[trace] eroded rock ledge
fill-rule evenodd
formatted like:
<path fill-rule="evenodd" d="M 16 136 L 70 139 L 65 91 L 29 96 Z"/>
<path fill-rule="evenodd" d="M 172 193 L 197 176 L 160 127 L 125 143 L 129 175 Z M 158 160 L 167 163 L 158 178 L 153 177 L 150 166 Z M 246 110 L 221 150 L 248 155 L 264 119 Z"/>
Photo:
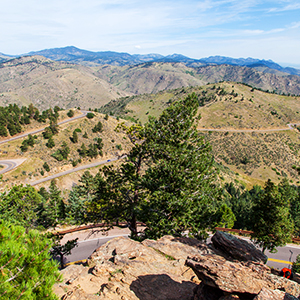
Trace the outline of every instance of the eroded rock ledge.
<path fill-rule="evenodd" d="M 163 300 L 197 300 L 254 299 L 258 300 L 267 299 L 298 299 L 300 292 L 300 285 L 295 282 L 272 274 L 270 269 L 264 263 L 267 258 L 248 242 L 218 231 L 212 239 L 213 244 L 207 245 L 194 239 L 165 236 L 157 241 L 146 240 L 141 243 L 123 237 L 115 238 L 97 249 L 88 260 L 88 268 L 81 265 L 72 265 L 61 271 L 64 279 L 62 283 L 55 285 L 55 292 L 63 300 L 92 299 L 152 300 L 156 299 Z"/>

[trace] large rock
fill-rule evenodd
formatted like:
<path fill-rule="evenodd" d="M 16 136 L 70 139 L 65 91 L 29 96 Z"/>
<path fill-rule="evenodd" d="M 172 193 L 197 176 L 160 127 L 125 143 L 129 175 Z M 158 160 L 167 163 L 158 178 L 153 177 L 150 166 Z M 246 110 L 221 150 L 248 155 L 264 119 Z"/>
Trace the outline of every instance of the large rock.
<path fill-rule="evenodd" d="M 253 300 L 297 300 L 298 298 L 279 290 L 271 290 L 266 288 L 262 288 L 262 289 L 260 292 Z"/>
<path fill-rule="evenodd" d="M 193 291 L 200 282 L 191 269 L 185 265 L 186 254 L 181 258 L 173 258 L 171 254 L 156 250 L 141 243 L 122 237 L 111 240 L 99 248 L 92 254 L 88 260 L 89 267 L 75 269 L 74 266 L 67 267 L 62 273 L 65 274 L 63 282 L 57 285 L 55 289 L 56 293 L 65 300 L 89 299 L 88 296 L 92 299 L 119 300 L 136 300 L 140 299 L 147 300 L 152 300 L 156 299 L 165 300 L 190 300 L 193 296 Z M 74 268 L 75 275 L 68 271 L 69 268 Z"/>
<path fill-rule="evenodd" d="M 268 257 L 264 254 L 252 244 L 247 241 L 227 233 L 221 231 L 217 231 L 212 238 L 213 247 L 219 251 L 224 256 L 228 259 L 235 259 L 241 261 L 249 261 L 262 262 L 266 264 Z"/>
<path fill-rule="evenodd" d="M 158 241 L 148 239 L 143 241 L 142 244 L 148 247 L 150 247 L 159 251 L 176 259 L 185 259 L 189 256 L 194 256 L 204 254 L 212 254 L 214 253 L 210 247 L 206 244 L 196 239 L 183 237 L 175 237 L 168 235 L 161 237 Z"/>
<path fill-rule="evenodd" d="M 270 269 L 265 265 L 261 263 L 245 262 L 234 262 L 226 260 L 224 257 L 212 254 L 208 254 L 206 255 L 202 255 L 187 259 L 186 264 L 187 266 L 191 267 L 197 276 L 204 284 L 221 290 L 228 293 L 235 293 L 257 295 L 263 287 L 273 290 L 278 289 L 282 290 L 296 297 L 300 296 L 300 285 L 288 279 L 271 274 Z"/>

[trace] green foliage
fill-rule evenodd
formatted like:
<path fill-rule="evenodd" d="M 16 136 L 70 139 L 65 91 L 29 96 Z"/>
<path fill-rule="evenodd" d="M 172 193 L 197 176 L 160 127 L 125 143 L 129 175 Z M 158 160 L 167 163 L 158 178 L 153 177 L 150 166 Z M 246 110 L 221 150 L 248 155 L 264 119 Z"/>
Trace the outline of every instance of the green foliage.
<path fill-rule="evenodd" d="M 53 133 L 50 127 L 46 127 L 43 132 L 42 134 L 44 138 L 44 139 L 48 139 L 52 137 L 53 135 Z"/>
<path fill-rule="evenodd" d="M 219 209 L 217 212 L 216 217 L 218 220 L 218 224 L 217 222 L 216 227 L 228 228 L 232 228 L 234 225 L 235 220 L 236 222 L 236 218 L 231 209 L 225 204 L 223 204 Z"/>
<path fill-rule="evenodd" d="M 67 114 L 68 117 L 72 118 L 74 115 L 74 111 L 73 110 L 69 110 Z"/>
<path fill-rule="evenodd" d="M 73 143 L 78 143 L 78 135 L 76 131 L 74 130 L 72 135 L 71 140 Z"/>
<path fill-rule="evenodd" d="M 108 114 L 105 114 L 104 119 L 107 120 L 108 120 L 109 117 Z"/>
<path fill-rule="evenodd" d="M 0 215 L 2 219 L 6 220 L 19 225 L 23 226 L 27 228 L 33 228 L 38 226 L 38 215 L 40 208 L 40 204 L 42 201 L 41 197 L 33 187 L 27 185 L 27 186 L 20 185 L 18 186 L 13 186 L 9 192 L 1 195 L 0 204 Z"/>
<path fill-rule="evenodd" d="M 55 147 L 55 143 L 52 137 L 53 136 L 49 137 L 48 142 L 47 141 L 46 145 L 48 148 L 52 148 Z"/>
<path fill-rule="evenodd" d="M 80 133 L 81 131 L 81 129 L 79 128 L 77 128 L 73 131 Z"/>
<path fill-rule="evenodd" d="M 68 156 L 70 152 L 70 148 L 67 146 L 66 142 L 63 142 L 60 149 L 58 149 L 55 153 L 54 152 L 51 156 L 55 158 L 56 160 L 61 161 L 65 159 L 65 160 L 68 159 Z"/>
<path fill-rule="evenodd" d="M 297 261 L 293 262 L 292 267 L 292 272 L 295 273 L 300 273 L 300 254 L 298 254 L 296 258 L 296 260 Z"/>
<path fill-rule="evenodd" d="M 80 149 L 77 149 L 78 152 L 81 157 L 85 158 L 87 155 L 87 149 L 84 143 L 83 142 Z"/>
<path fill-rule="evenodd" d="M 86 131 L 83 135 L 83 138 L 88 138 L 87 132 Z"/>
<path fill-rule="evenodd" d="M 162 113 L 158 120 L 153 118 L 143 127 L 137 125 L 127 128 L 127 134 L 133 145 L 126 162 L 122 163 L 120 167 L 115 169 L 111 166 L 105 166 L 97 179 L 97 188 L 90 206 L 90 217 L 97 221 L 102 220 L 110 224 L 116 220 L 126 221 L 134 239 L 138 237 L 136 222 L 138 220 L 146 223 L 146 229 L 143 236 L 139 236 L 139 238 L 157 238 L 167 234 L 181 236 L 187 229 L 192 236 L 200 238 L 204 235 L 204 230 L 211 225 L 211 214 L 215 215 L 218 209 L 220 196 L 219 191 L 213 184 L 216 172 L 213 166 L 213 160 L 210 147 L 197 132 L 195 123 L 198 103 L 195 95 L 190 95 L 184 100 L 173 104 Z"/>
<path fill-rule="evenodd" d="M 86 117 L 89 119 L 95 118 L 93 117 L 95 116 L 94 113 L 89 112 L 90 113 L 87 113 Z"/>
<path fill-rule="evenodd" d="M 33 136 L 30 134 L 29 134 L 27 139 L 23 140 L 22 145 L 21 144 L 20 148 L 22 152 L 26 152 L 27 151 L 29 146 L 33 147 L 35 143 L 35 139 L 37 139 L 37 136 Z"/>
<path fill-rule="evenodd" d="M 49 192 L 42 188 L 38 193 L 43 197 L 43 201 L 40 206 L 39 217 L 39 225 L 45 227 L 43 228 L 55 227 L 60 221 L 64 221 L 66 216 L 65 208 L 65 204 L 61 196 L 61 192 L 56 185 L 55 180 L 51 180 L 49 188 Z"/>
<path fill-rule="evenodd" d="M 50 168 L 47 162 L 44 162 L 43 167 L 48 173 L 50 170 Z"/>
<path fill-rule="evenodd" d="M 103 130 L 103 125 L 100 121 L 92 128 L 92 132 L 97 133 L 98 132 L 102 132 Z"/>
<path fill-rule="evenodd" d="M 92 158 L 96 158 L 98 155 L 98 149 L 96 144 L 89 144 L 87 152 L 87 156 L 91 157 Z"/>
<path fill-rule="evenodd" d="M 58 299 L 52 290 L 52 285 L 60 279 L 60 275 L 56 263 L 50 259 L 49 252 L 51 248 L 51 241 L 44 236 L 40 234 L 35 230 L 26 231 L 22 226 L 15 226 L 6 221 L 0 221 L 0 264 L 1 268 L 0 277 L 0 299 L 5 300 L 17 299 L 32 300 L 48 299 L 53 300 Z"/>
<path fill-rule="evenodd" d="M 0 124 L 0 136 L 7 137 L 8 136 L 8 132 L 6 128 L 3 124 Z"/>
<path fill-rule="evenodd" d="M 276 247 L 285 245 L 286 243 L 291 241 L 291 237 L 294 225 L 289 213 L 290 204 L 288 199 L 281 194 L 277 186 L 270 180 L 268 180 L 263 193 L 258 198 L 254 199 L 253 216 L 253 230 L 254 232 L 251 237 L 258 245 L 262 247 L 263 252 L 267 249 L 272 252 L 276 252 Z"/>

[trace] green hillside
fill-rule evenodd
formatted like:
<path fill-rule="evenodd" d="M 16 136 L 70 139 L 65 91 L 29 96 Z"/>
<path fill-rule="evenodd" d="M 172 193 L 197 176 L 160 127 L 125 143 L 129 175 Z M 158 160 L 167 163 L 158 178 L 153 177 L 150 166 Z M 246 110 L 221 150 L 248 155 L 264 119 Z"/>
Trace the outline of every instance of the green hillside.
<path fill-rule="evenodd" d="M 300 123 L 300 97 L 283 96 L 258 90 L 246 85 L 229 82 L 223 82 L 199 87 L 183 88 L 151 94 L 122 98 L 118 101 L 113 101 L 101 108 L 102 112 L 109 113 L 142 123 L 146 122 L 149 116 L 157 116 L 172 102 L 194 92 L 198 96 L 200 120 L 198 130 L 211 142 L 216 161 L 241 174 L 248 185 L 255 183 L 262 183 L 269 178 L 277 182 L 285 176 L 297 183 L 298 179 L 298 174 L 293 167 L 299 165 L 300 133 L 297 129 L 289 130 L 288 123 Z"/>

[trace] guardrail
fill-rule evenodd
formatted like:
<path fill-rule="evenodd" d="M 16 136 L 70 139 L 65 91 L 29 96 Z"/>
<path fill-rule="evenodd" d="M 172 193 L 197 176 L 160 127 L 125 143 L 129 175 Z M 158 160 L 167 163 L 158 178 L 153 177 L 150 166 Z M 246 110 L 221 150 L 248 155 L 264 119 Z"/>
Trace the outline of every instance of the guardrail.
<path fill-rule="evenodd" d="M 99 224 L 95 224 L 80 226 L 70 229 L 60 231 L 56 231 L 56 232 L 52 234 L 56 235 L 62 235 L 79 231 L 96 228 L 102 227 L 106 227 L 111 226 L 106 223 L 97 223 Z M 116 222 L 112 223 L 113 226 L 123 227 L 123 228 L 127 227 L 127 223 L 123 222 L 121 222 L 119 223 Z M 141 225 L 141 226 L 145 225 L 145 224 L 141 222 L 137 222 L 137 225 Z"/>
<path fill-rule="evenodd" d="M 221 231 L 228 232 L 232 232 L 242 234 L 252 234 L 253 232 L 254 231 L 249 231 L 238 229 L 233 229 L 225 228 L 217 227 L 214 229 Z M 292 241 L 296 243 L 300 243 L 300 238 L 292 238 Z"/>

